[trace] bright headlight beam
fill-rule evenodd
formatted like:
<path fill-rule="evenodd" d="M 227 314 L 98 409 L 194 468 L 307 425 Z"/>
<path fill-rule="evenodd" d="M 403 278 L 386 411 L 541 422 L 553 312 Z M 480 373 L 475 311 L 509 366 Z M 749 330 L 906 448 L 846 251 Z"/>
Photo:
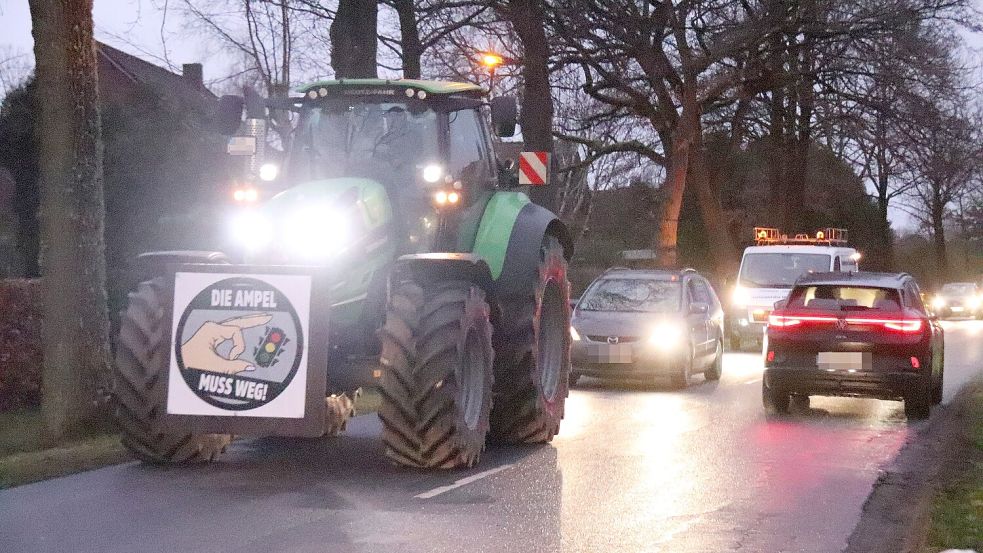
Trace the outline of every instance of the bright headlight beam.
<path fill-rule="evenodd" d="M 293 213 L 284 226 L 284 238 L 289 248 L 302 256 L 315 258 L 336 255 L 344 250 L 350 239 L 348 218 L 333 207 L 327 206 L 312 206 Z"/>
<path fill-rule="evenodd" d="M 739 307 L 743 307 L 747 306 L 750 301 L 750 295 L 746 289 L 740 286 L 736 286 L 733 292 L 732 299 L 733 305 Z"/>
<path fill-rule="evenodd" d="M 570 332 L 572 340 L 576 341 L 580 341 L 581 339 L 580 335 L 579 334 L 576 329 L 572 326 L 570 326 Z"/>
<path fill-rule="evenodd" d="M 946 299 L 940 296 L 936 296 L 932 301 L 932 306 L 937 309 L 945 308 L 946 304 Z"/>
<path fill-rule="evenodd" d="M 266 246 L 272 241 L 273 235 L 273 227 L 270 221 L 261 214 L 253 211 L 244 211 L 233 218 L 231 222 L 230 229 L 234 239 L 247 249 L 252 250 L 259 250 Z"/>
<path fill-rule="evenodd" d="M 683 326 L 678 323 L 665 321 L 658 324 L 652 331 L 649 336 L 649 343 L 658 348 L 664 350 L 670 350 L 679 347 L 684 336 Z"/>

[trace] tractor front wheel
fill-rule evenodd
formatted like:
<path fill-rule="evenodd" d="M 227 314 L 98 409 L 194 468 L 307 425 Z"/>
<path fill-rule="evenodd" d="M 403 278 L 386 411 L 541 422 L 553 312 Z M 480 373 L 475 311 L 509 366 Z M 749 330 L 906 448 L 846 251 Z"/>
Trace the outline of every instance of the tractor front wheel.
<path fill-rule="evenodd" d="M 229 434 L 195 434 L 165 430 L 163 424 L 169 354 L 167 347 L 170 321 L 164 319 L 163 279 L 157 278 L 140 284 L 137 290 L 129 295 L 128 306 L 121 316 L 114 370 L 114 393 L 116 404 L 116 418 L 121 431 L 123 445 L 139 459 L 153 463 L 183 463 L 215 460 L 232 440 Z"/>
<path fill-rule="evenodd" d="M 501 320 L 496 331 L 495 402 L 491 417 L 491 438 L 503 443 L 548 443 L 559 429 L 570 384 L 570 315 L 567 265 L 560 242 L 554 236 L 547 236 L 543 242 L 537 280 L 533 280 L 527 297 L 503 298 Z"/>
<path fill-rule="evenodd" d="M 382 402 L 379 412 L 387 455 L 398 464 L 419 468 L 445 468 L 471 467 L 479 460 L 488 430 L 492 396 L 493 370 L 492 328 L 489 307 L 483 290 L 468 281 L 447 281 L 425 285 L 407 281 L 395 285 L 389 301 L 386 320 L 382 333 L 382 363 L 386 368 L 381 382 Z"/>

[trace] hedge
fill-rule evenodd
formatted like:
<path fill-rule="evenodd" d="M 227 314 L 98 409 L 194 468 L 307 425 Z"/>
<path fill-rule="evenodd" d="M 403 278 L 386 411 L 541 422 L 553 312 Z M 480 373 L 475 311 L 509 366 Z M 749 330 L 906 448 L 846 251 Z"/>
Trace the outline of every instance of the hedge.
<path fill-rule="evenodd" d="M 0 281 L 0 412 L 14 408 L 39 406 L 41 398 L 42 344 L 40 280 L 36 279 L 9 279 Z"/>

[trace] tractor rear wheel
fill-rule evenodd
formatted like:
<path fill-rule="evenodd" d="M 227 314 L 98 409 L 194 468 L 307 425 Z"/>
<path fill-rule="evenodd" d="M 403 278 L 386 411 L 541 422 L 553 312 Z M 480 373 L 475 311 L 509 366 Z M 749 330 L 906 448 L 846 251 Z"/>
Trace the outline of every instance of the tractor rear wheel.
<path fill-rule="evenodd" d="M 470 467 L 478 461 L 488 432 L 492 397 L 493 369 L 492 326 L 489 318 L 490 309 L 482 289 L 467 281 L 447 281 L 423 286 L 412 281 L 395 285 L 388 304 L 386 321 L 382 331 L 381 363 L 386 367 L 381 381 L 382 403 L 379 411 L 387 455 L 398 464 L 420 468 L 445 468 Z"/>
<path fill-rule="evenodd" d="M 502 299 L 502 313 L 495 337 L 495 401 L 491 416 L 491 436 L 494 441 L 505 443 L 548 443 L 559 430 L 570 383 L 570 314 L 567 264 L 559 239 L 548 235 L 543 242 L 537 279 L 526 297 Z"/>
<path fill-rule="evenodd" d="M 194 434 L 163 429 L 168 363 L 170 358 L 167 346 L 170 321 L 164 319 L 164 279 L 158 278 L 140 284 L 137 290 L 129 295 L 128 306 L 121 316 L 114 368 L 114 395 L 116 403 L 116 419 L 122 432 L 122 444 L 138 458 L 151 463 L 183 463 L 215 460 L 225 449 L 232 439 L 228 434 Z"/>

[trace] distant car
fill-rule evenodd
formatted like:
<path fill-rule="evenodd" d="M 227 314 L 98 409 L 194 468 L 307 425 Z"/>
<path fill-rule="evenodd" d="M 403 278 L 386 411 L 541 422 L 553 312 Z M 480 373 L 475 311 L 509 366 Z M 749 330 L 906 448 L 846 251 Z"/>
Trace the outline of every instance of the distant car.
<path fill-rule="evenodd" d="M 571 323 L 573 372 L 571 379 L 573 384 L 583 375 L 594 377 L 645 380 L 668 377 L 675 387 L 684 388 L 690 383 L 692 375 L 702 372 L 707 380 L 719 380 L 722 370 L 723 346 L 723 312 L 717 295 L 707 280 L 692 269 L 673 271 L 610 269 L 594 281 L 584 293 L 573 311 Z"/>
<path fill-rule="evenodd" d="M 981 300 L 981 289 L 977 284 L 969 282 L 946 283 L 932 299 L 932 309 L 940 318 L 960 317 L 983 318 L 983 300 Z"/>
<path fill-rule="evenodd" d="M 944 334 L 941 326 L 923 305 L 915 279 L 906 274 L 847 272 L 809 274 L 798 279 L 787 300 L 779 301 L 770 316 L 766 332 L 765 367 L 762 392 L 764 406 L 769 415 L 789 412 L 790 399 L 814 395 L 903 399 L 906 416 L 913 419 L 928 417 L 931 405 L 941 402 L 944 365 Z"/>

